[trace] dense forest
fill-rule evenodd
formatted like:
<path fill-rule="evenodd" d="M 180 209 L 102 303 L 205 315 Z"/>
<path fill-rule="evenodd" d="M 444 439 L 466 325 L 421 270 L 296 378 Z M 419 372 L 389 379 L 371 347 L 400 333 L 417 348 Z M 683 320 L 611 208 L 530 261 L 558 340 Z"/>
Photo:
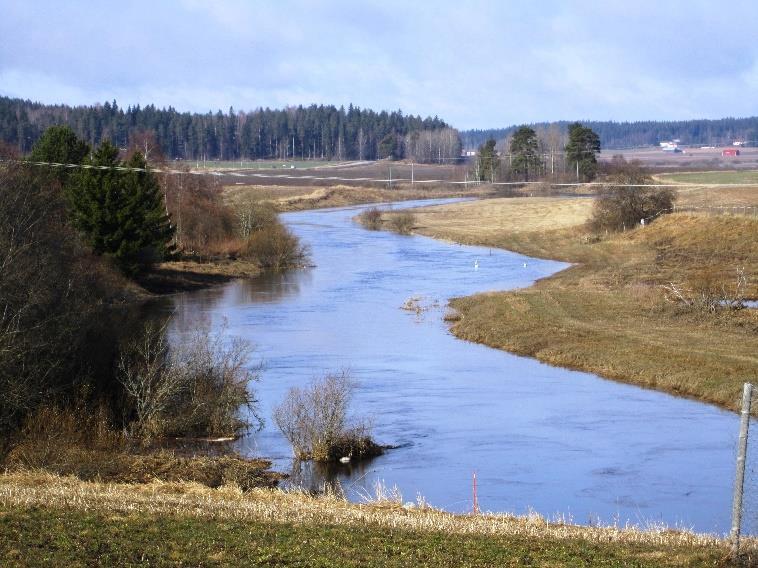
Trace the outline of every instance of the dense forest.
<path fill-rule="evenodd" d="M 458 133 L 437 117 L 406 116 L 401 111 L 377 112 L 351 106 L 347 109 L 321 105 L 291 107 L 282 110 L 260 109 L 250 112 L 229 111 L 203 114 L 180 112 L 172 108 L 159 109 L 152 105 L 120 108 L 115 101 L 93 106 L 46 105 L 16 98 L 0 97 L 0 139 L 26 154 L 49 126 L 66 125 L 93 147 L 106 140 L 121 148 L 127 148 L 134 138 L 153 133 L 165 156 L 170 159 L 207 160 L 270 159 L 323 159 L 354 160 L 409 157 L 422 161 L 440 161 L 459 157 L 461 145 Z"/>
<path fill-rule="evenodd" d="M 747 118 L 727 118 L 711 120 L 617 122 L 609 121 L 582 121 L 583 125 L 590 128 L 600 136 L 602 147 L 608 149 L 619 149 L 655 145 L 662 141 L 680 139 L 682 145 L 729 145 L 736 140 L 746 141 L 751 145 L 758 145 L 758 116 Z M 487 140 L 491 138 L 499 141 L 509 137 L 519 126 L 511 126 L 506 128 L 496 129 L 462 131 L 461 135 L 464 147 L 470 149 L 476 149 Z M 564 135 L 570 122 L 565 121 L 550 123 L 538 123 L 529 125 L 537 131 L 557 127 Z"/>

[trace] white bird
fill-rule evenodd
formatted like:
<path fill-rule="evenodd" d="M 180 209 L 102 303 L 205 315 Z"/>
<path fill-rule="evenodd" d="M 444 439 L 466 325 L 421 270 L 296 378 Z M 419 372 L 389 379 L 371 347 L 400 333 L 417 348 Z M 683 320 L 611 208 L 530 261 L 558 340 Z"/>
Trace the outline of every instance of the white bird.
<path fill-rule="evenodd" d="M 339 460 L 341 463 L 346 464 L 350 462 L 351 460 L 352 459 L 348 456 L 344 456 L 346 457 L 341 457 Z"/>
<path fill-rule="evenodd" d="M 523 264 L 524 269 L 525 268 L 527 267 L 527 263 L 525 261 Z"/>
<path fill-rule="evenodd" d="M 474 269 L 477 270 L 478 270 L 479 266 L 479 262 L 478 259 L 476 259 L 474 265 Z"/>

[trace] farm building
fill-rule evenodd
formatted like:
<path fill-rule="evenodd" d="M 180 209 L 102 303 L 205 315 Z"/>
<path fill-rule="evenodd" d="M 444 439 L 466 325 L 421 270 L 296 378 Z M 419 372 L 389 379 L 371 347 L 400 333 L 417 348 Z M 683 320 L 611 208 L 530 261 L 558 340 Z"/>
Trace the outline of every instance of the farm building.
<path fill-rule="evenodd" d="M 735 156 L 739 156 L 740 154 L 740 150 L 735 148 L 727 148 L 722 151 L 722 156 L 724 157 Z"/>

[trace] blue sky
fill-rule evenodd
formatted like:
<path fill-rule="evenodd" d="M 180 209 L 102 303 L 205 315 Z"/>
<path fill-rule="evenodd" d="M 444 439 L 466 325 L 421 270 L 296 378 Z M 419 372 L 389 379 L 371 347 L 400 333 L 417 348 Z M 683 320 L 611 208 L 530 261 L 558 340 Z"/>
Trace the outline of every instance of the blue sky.
<path fill-rule="evenodd" d="M 487 128 L 534 121 L 569 119 L 627 120 L 709 118 L 758 115 L 758 3 L 754 1 L 673 0 L 537 1 L 323 1 L 168 0 L 109 2 L 0 0 L 0 94 L 52 103 L 87 104 L 116 99 L 120 105 L 153 103 L 188 111 L 237 110 L 315 103 L 340 104 L 440 116 L 458 128 Z"/>

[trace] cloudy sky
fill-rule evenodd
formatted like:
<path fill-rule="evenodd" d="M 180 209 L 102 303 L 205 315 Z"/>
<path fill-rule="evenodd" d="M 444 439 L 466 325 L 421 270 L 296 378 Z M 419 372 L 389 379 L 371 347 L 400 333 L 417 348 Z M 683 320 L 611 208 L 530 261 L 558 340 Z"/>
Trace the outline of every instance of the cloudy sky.
<path fill-rule="evenodd" d="M 88 104 L 116 99 L 121 106 L 150 103 L 198 112 L 317 103 L 339 104 L 440 116 L 458 128 L 487 128 L 527 122 L 564 119 L 622 120 L 708 118 L 758 115 L 758 3 L 754 0 L 678 0 L 402 1 L 213 0 L 166 0 L 110 2 L 0 0 L 0 94 L 51 103 Z"/>

